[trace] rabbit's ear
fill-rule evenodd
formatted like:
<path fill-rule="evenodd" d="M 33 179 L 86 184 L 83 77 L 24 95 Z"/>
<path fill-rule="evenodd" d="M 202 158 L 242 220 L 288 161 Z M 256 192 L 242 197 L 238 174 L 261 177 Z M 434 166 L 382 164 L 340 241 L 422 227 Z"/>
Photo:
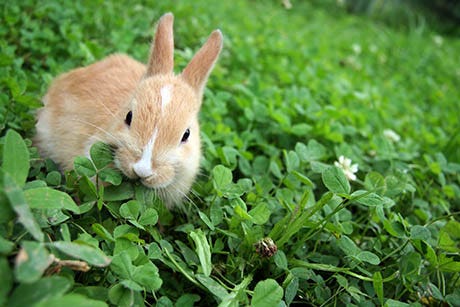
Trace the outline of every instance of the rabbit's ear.
<path fill-rule="evenodd" d="M 151 51 L 147 67 L 147 71 L 146 75 L 151 76 L 157 74 L 169 74 L 173 72 L 174 62 L 173 55 L 174 57 L 174 48 L 173 25 L 174 18 L 172 13 L 165 13 L 160 19 L 158 23 L 154 41 L 151 48 Z"/>
<path fill-rule="evenodd" d="M 201 96 L 208 77 L 217 59 L 222 48 L 223 38 L 222 34 L 220 30 L 214 30 L 206 42 L 196 54 L 189 63 L 184 70 L 181 75 L 185 81 L 193 87 L 197 92 Z"/>

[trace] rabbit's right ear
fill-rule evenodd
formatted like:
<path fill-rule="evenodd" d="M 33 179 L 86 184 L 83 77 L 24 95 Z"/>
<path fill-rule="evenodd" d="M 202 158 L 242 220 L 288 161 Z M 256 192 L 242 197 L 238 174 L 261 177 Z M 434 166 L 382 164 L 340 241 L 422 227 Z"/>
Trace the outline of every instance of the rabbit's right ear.
<path fill-rule="evenodd" d="M 151 51 L 147 67 L 146 77 L 152 76 L 158 74 L 169 74 L 173 73 L 174 63 L 174 47 L 173 26 L 173 22 L 174 18 L 172 13 L 165 13 L 160 19 L 158 23 L 154 41 L 152 45 Z"/>
<path fill-rule="evenodd" d="M 220 30 L 214 30 L 211 34 L 206 42 L 202 47 L 195 55 L 187 66 L 186 66 L 181 75 L 197 92 L 201 96 L 208 77 L 214 65 L 217 60 L 222 48 L 223 40 L 222 34 Z"/>

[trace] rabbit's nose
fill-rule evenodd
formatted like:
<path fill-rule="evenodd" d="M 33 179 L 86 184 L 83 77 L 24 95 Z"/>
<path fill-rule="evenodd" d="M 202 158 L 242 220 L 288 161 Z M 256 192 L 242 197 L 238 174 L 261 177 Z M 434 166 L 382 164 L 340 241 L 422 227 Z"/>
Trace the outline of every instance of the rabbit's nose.
<path fill-rule="evenodd" d="M 141 159 L 139 161 L 134 164 L 133 164 L 132 168 L 134 173 L 139 177 L 142 178 L 146 178 L 152 176 L 154 173 L 152 166 L 151 160 Z"/>

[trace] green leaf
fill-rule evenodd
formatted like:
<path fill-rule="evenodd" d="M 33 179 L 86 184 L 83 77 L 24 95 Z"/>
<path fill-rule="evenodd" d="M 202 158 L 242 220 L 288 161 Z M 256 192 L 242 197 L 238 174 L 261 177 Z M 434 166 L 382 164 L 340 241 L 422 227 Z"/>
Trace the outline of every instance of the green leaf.
<path fill-rule="evenodd" d="M 425 226 L 418 225 L 414 225 L 411 229 L 410 231 L 410 235 L 411 239 L 418 240 L 427 240 L 431 237 L 431 233 L 430 232 Z"/>
<path fill-rule="evenodd" d="M 395 300 L 391 299 L 389 299 L 385 301 L 385 307 L 407 307 L 411 306 L 410 304 Z"/>
<path fill-rule="evenodd" d="M 159 275 L 158 268 L 151 262 L 149 261 L 143 265 L 135 267 L 132 273 L 132 280 L 147 288 L 148 290 L 153 291 L 159 290 L 162 284 L 162 280 Z"/>
<path fill-rule="evenodd" d="M 37 98 L 36 96 L 26 95 L 21 95 L 16 97 L 15 96 L 15 101 L 16 101 L 30 108 L 36 109 L 42 106 L 40 102 Z"/>
<path fill-rule="evenodd" d="M 308 142 L 308 146 L 302 143 L 297 143 L 295 147 L 295 150 L 299 156 L 302 161 L 307 161 L 309 162 L 314 161 L 318 161 L 322 159 L 326 156 L 326 149 L 323 145 L 316 141 L 316 140 L 313 139 Z"/>
<path fill-rule="evenodd" d="M 89 298 L 101 301 L 107 301 L 108 299 L 108 288 L 100 286 L 82 286 L 80 287 L 75 287 L 72 291 L 72 293 L 83 295 Z"/>
<path fill-rule="evenodd" d="M 59 231 L 63 240 L 66 241 L 71 241 L 71 237 L 69 229 L 68 224 L 62 224 L 59 229 Z"/>
<path fill-rule="evenodd" d="M 38 280 L 53 261 L 53 258 L 45 248 L 43 244 L 35 242 L 29 241 L 23 241 L 21 245 L 21 249 L 16 257 L 15 264 L 15 274 L 16 278 L 19 282 L 28 283 L 32 283 Z"/>
<path fill-rule="evenodd" d="M 12 130 L 8 130 L 6 134 L 4 147 L 3 150 L 3 162 L 2 166 L 5 173 L 9 174 L 10 178 L 7 180 L 12 180 L 15 184 L 21 187 L 25 184 L 28 174 L 30 165 L 29 162 L 29 152 L 25 143 L 20 135 L 16 131 Z"/>
<path fill-rule="evenodd" d="M 213 169 L 211 173 L 212 175 L 212 180 L 214 188 L 217 192 L 219 192 L 223 193 L 223 192 L 228 185 L 232 184 L 232 180 L 233 176 L 231 170 L 226 167 L 222 165 L 218 165 L 213 168 Z"/>
<path fill-rule="evenodd" d="M 252 217 L 252 221 L 256 224 L 258 225 L 262 225 L 266 223 L 269 219 L 271 214 L 271 212 L 265 203 L 262 203 L 257 205 L 247 213 Z"/>
<path fill-rule="evenodd" d="M 10 89 L 11 93 L 14 98 L 18 97 L 22 94 L 24 93 L 25 89 L 24 79 L 22 78 L 15 79 L 13 78 L 5 78 L 4 82 L 7 84 L 9 89 Z"/>
<path fill-rule="evenodd" d="M 354 192 L 351 196 L 353 201 L 360 204 L 371 207 L 383 206 L 384 201 L 382 197 L 375 193 L 362 190 L 359 190 Z"/>
<path fill-rule="evenodd" d="M 214 226 L 206 214 L 201 211 L 198 212 L 198 213 L 202 221 L 207 225 L 209 229 L 214 230 L 215 230 L 215 227 Z"/>
<path fill-rule="evenodd" d="M 238 153 L 238 152 L 235 148 L 227 146 L 223 146 L 225 147 L 219 148 L 217 150 L 223 164 L 227 165 L 231 167 L 235 165 L 236 165 L 236 157 Z"/>
<path fill-rule="evenodd" d="M 355 256 L 359 253 L 361 252 L 361 251 L 354 242 L 349 237 L 344 235 L 338 241 L 337 239 L 337 244 L 342 251 L 348 256 Z"/>
<path fill-rule="evenodd" d="M 32 180 L 34 181 L 30 181 L 26 182 L 26 183 L 23 188 L 25 190 L 37 188 L 40 188 L 47 187 L 47 182 L 46 182 L 42 180 Z M 48 174 L 48 175 L 53 173 L 54 171 Z"/>
<path fill-rule="evenodd" d="M 290 305 L 297 294 L 299 287 L 299 279 L 298 277 L 294 277 L 286 287 L 285 292 L 285 299 L 286 305 Z"/>
<path fill-rule="evenodd" d="M 61 173 L 60 173 L 57 171 L 52 171 L 46 175 L 46 181 L 49 185 L 56 186 L 60 185 L 61 183 L 62 178 Z"/>
<path fill-rule="evenodd" d="M 311 164 L 311 168 L 314 173 L 322 173 L 331 166 L 327 164 L 320 162 L 316 161 L 312 161 Z"/>
<path fill-rule="evenodd" d="M 314 184 L 308 177 L 297 171 L 294 171 L 292 172 L 295 177 L 304 184 L 310 187 L 314 187 Z"/>
<path fill-rule="evenodd" d="M 438 267 L 441 272 L 443 272 L 460 273 L 460 261 L 455 261 L 455 258 L 451 257 L 449 257 L 445 254 L 440 254 L 438 259 L 439 265 Z"/>
<path fill-rule="evenodd" d="M 378 265 L 380 263 L 380 259 L 378 256 L 371 252 L 367 251 L 360 251 L 355 257 L 361 261 L 369 263 L 374 265 Z"/>
<path fill-rule="evenodd" d="M 131 290 L 138 291 L 143 291 L 144 289 L 143 287 L 136 282 L 132 280 L 121 280 L 120 283 L 122 285 L 126 288 Z"/>
<path fill-rule="evenodd" d="M 159 298 L 156 303 L 156 307 L 174 307 L 174 305 L 172 301 L 167 297 L 165 296 L 163 296 Z"/>
<path fill-rule="evenodd" d="M 31 208 L 38 209 L 66 209 L 75 213 L 80 213 L 80 210 L 71 197 L 66 193 L 47 187 L 31 189 L 24 191 L 24 195 L 26 200 Z"/>
<path fill-rule="evenodd" d="M 323 182 L 328 189 L 332 192 L 340 194 L 349 194 L 351 189 L 350 185 L 344 173 L 340 168 L 333 166 L 326 168 L 322 173 L 322 178 Z"/>
<path fill-rule="evenodd" d="M 227 290 L 211 277 L 203 275 L 204 274 L 196 274 L 195 276 L 198 281 L 209 290 L 209 292 L 221 300 L 223 300 L 228 294 Z"/>
<path fill-rule="evenodd" d="M 112 260 L 101 251 L 101 250 L 85 244 L 81 244 L 73 242 L 56 241 L 57 242 L 48 243 L 62 252 L 68 255 L 85 261 L 92 265 L 99 267 L 105 267 L 109 265 Z"/>
<path fill-rule="evenodd" d="M 221 206 L 217 203 L 212 203 L 210 209 L 210 218 L 212 222 L 213 225 L 216 226 L 220 224 L 223 220 L 223 211 Z"/>
<path fill-rule="evenodd" d="M 373 285 L 375 293 L 376 293 L 379 300 L 380 305 L 383 306 L 384 300 L 383 280 L 382 276 L 380 272 L 375 272 L 373 275 Z"/>
<path fill-rule="evenodd" d="M 99 223 L 95 223 L 91 226 L 93 231 L 103 239 L 110 242 L 115 242 L 115 241 L 111 233 L 107 230 L 100 224 Z"/>
<path fill-rule="evenodd" d="M 301 136 L 306 136 L 304 135 L 313 129 L 312 126 L 309 125 L 305 123 L 299 123 L 301 124 L 296 124 L 291 127 L 291 132 L 296 135 Z"/>
<path fill-rule="evenodd" d="M 284 155 L 286 167 L 287 172 L 290 173 L 299 169 L 300 163 L 299 157 L 295 151 L 291 151 L 287 152 L 284 152 Z"/>
<path fill-rule="evenodd" d="M 147 208 L 141 215 L 138 221 L 141 225 L 145 226 L 149 225 L 153 225 L 157 224 L 158 220 L 158 214 L 156 210 L 152 208 Z"/>
<path fill-rule="evenodd" d="M 235 214 L 241 218 L 245 220 L 252 220 L 252 218 L 246 211 L 241 204 L 237 203 L 234 209 Z M 236 202 L 243 202 L 242 200 L 238 198 Z M 244 206 L 245 208 L 245 205 Z"/>
<path fill-rule="evenodd" d="M 81 178 L 78 183 L 79 189 L 89 200 L 96 200 L 98 196 L 98 190 L 97 192 L 96 185 L 87 177 L 85 176 Z"/>
<path fill-rule="evenodd" d="M 453 240 L 449 233 L 443 229 L 439 232 L 438 243 L 438 247 L 444 250 L 452 253 L 456 253 L 459 252 L 459 248 L 456 240 Z"/>
<path fill-rule="evenodd" d="M 134 269 L 134 267 L 131 260 L 129 252 L 126 250 L 124 250 L 119 253 L 114 253 L 114 255 L 112 261 L 110 265 L 110 269 L 116 274 L 120 277 L 126 279 L 130 279 L 131 277 L 131 273 Z"/>
<path fill-rule="evenodd" d="M 349 289 L 349 284 L 347 279 L 343 276 L 339 274 L 337 274 L 333 276 L 336 278 L 336 279 L 339 285 L 347 290 Z"/>
<path fill-rule="evenodd" d="M 96 175 L 96 169 L 93 163 L 90 159 L 87 158 L 82 156 L 79 156 L 74 159 L 74 168 L 78 175 L 82 176 L 86 176 L 90 178 Z"/>
<path fill-rule="evenodd" d="M 288 263 L 287 258 L 285 254 L 282 250 L 278 250 L 274 256 L 274 261 L 277 267 L 283 270 L 287 270 L 288 268 Z"/>
<path fill-rule="evenodd" d="M 209 276 L 212 270 L 211 253 L 210 247 L 205 234 L 204 234 L 200 228 L 198 230 L 190 232 L 190 238 L 194 241 L 195 245 L 195 250 L 199 258 L 201 266 L 202 271 L 205 276 Z"/>
<path fill-rule="evenodd" d="M 60 307 L 64 306 L 81 307 L 104 307 L 109 306 L 104 302 L 90 299 L 82 295 L 76 294 L 68 294 L 60 297 L 56 297 L 43 301 L 38 304 L 33 306 L 40 307 Z"/>
<path fill-rule="evenodd" d="M 2 284 L 0 288 L 0 306 L 6 306 L 6 302 L 9 296 L 11 288 L 13 287 L 13 273 L 10 267 L 9 261 L 8 261 L 6 257 L 1 257 L 0 255 L 0 275 L 2 278 Z"/>
<path fill-rule="evenodd" d="M 374 192 L 382 196 L 385 194 L 386 190 L 386 184 L 385 179 L 380 173 L 376 172 L 369 172 L 366 176 L 365 178 L 364 185 L 367 190 L 371 192 Z"/>
<path fill-rule="evenodd" d="M 161 249 L 157 243 L 151 243 L 148 248 L 148 255 L 149 259 L 160 259 L 161 257 Z"/>
<path fill-rule="evenodd" d="M 447 304 L 449 304 L 449 306 L 454 306 L 458 305 L 458 302 L 460 302 L 460 290 L 458 289 L 454 290 L 454 293 L 449 294 L 445 296 L 445 301 L 446 299 Z"/>
<path fill-rule="evenodd" d="M 4 191 L 13 209 L 16 213 L 18 217 L 18 220 L 34 238 L 38 241 L 43 241 L 44 235 L 39 225 L 33 215 L 26 201 L 22 190 L 13 180 L 8 173 L 2 172 L 4 171 L 0 168 L 0 177 L 3 173 L 4 183 Z"/>
<path fill-rule="evenodd" d="M 9 302 L 9 306 L 15 306 L 19 307 L 26 306 L 31 306 L 42 301 L 50 299 L 55 297 L 59 297 L 66 293 L 72 286 L 72 281 L 68 278 L 63 277 L 59 276 L 52 276 L 50 277 L 42 278 L 37 281 L 33 283 L 27 284 L 20 284 L 13 292 L 10 298 Z"/>
<path fill-rule="evenodd" d="M 282 178 L 283 176 L 283 175 L 279 166 L 277 162 L 275 161 L 271 161 L 270 164 L 269 168 L 272 173 L 278 178 Z"/>
<path fill-rule="evenodd" d="M 132 184 L 128 183 L 125 182 L 118 186 L 110 186 L 105 188 L 104 191 L 104 195 L 103 199 L 106 201 L 118 201 L 125 200 L 133 198 L 134 194 L 134 190 Z"/>
<path fill-rule="evenodd" d="M 251 303 L 251 306 L 257 307 L 276 306 L 279 304 L 283 296 L 283 289 L 275 280 L 271 279 L 266 279 L 266 280 L 258 282 L 255 288 Z"/>
<path fill-rule="evenodd" d="M 422 258 L 420 254 L 416 252 L 408 252 L 400 257 L 399 264 L 401 274 L 407 278 L 408 277 L 419 274 L 419 269 L 421 265 Z"/>
<path fill-rule="evenodd" d="M 4 224 L 14 220 L 16 216 L 15 212 L 13 210 L 12 206 L 9 205 L 9 200 L 4 189 L 4 184 L 3 186 L 2 178 L 0 178 L 0 224 Z M 3 172 L 1 168 L 0 169 L 0 176 L 3 176 Z"/>
<path fill-rule="evenodd" d="M 49 225 L 55 226 L 61 224 L 70 218 L 70 217 L 62 212 L 62 210 L 58 209 L 47 209 L 43 210 L 40 210 L 36 212 L 35 211 L 35 216 L 38 220 L 40 224 L 48 226 Z"/>
<path fill-rule="evenodd" d="M 405 231 L 403 227 L 399 222 L 387 220 L 384 220 L 383 223 L 385 230 L 394 237 L 403 238 L 405 237 Z"/>
<path fill-rule="evenodd" d="M 142 297 L 140 292 L 129 289 L 120 284 L 115 284 L 109 291 L 109 298 L 110 302 L 116 306 L 124 307 L 133 306 L 144 306 Z"/>
<path fill-rule="evenodd" d="M 131 200 L 124 204 L 120 207 L 120 215 L 125 218 L 128 219 L 132 219 L 137 220 L 138 217 L 140 212 L 140 206 L 139 202 L 135 200 Z"/>
<path fill-rule="evenodd" d="M 198 257 L 194 251 L 185 244 L 182 242 L 178 240 L 175 240 L 175 243 L 179 246 L 180 250 L 180 253 L 187 264 L 190 266 L 194 265 L 195 267 L 199 262 L 199 261 Z"/>
<path fill-rule="evenodd" d="M 238 293 L 232 292 L 222 299 L 223 300 L 219 303 L 218 307 L 236 307 L 240 306 L 237 294 Z"/>
<path fill-rule="evenodd" d="M 113 158 L 112 154 L 112 150 L 109 145 L 106 144 L 102 142 L 96 142 L 91 146 L 90 151 L 90 157 L 97 169 L 101 169 L 112 163 Z"/>
<path fill-rule="evenodd" d="M 137 243 L 143 244 L 142 240 L 138 238 L 138 234 L 135 234 L 130 232 L 118 237 L 114 232 L 115 242 L 115 246 L 113 252 L 114 255 L 127 253 L 129 259 L 137 259 L 135 258 L 139 256 L 139 250 L 135 244 L 132 243 L 134 243 L 139 244 Z M 115 260 L 115 256 L 112 261 L 112 265 Z M 124 225 L 127 226 L 129 225 Z"/>
<path fill-rule="evenodd" d="M 121 184 L 122 180 L 122 175 L 120 171 L 116 169 L 110 168 L 105 168 L 98 173 L 99 177 L 102 181 L 107 182 L 113 185 L 117 186 Z"/>
<path fill-rule="evenodd" d="M 456 220 L 449 220 L 447 224 L 441 229 L 446 232 L 447 232 L 452 239 L 456 240 L 460 240 L 460 222 L 459 222 Z"/>
<path fill-rule="evenodd" d="M 195 303 L 199 301 L 200 301 L 200 296 L 195 294 L 182 294 L 176 302 L 176 306 L 181 307 L 191 307 L 195 306 Z"/>
<path fill-rule="evenodd" d="M 7 240 L 0 235 L 0 255 L 6 255 L 10 253 L 13 249 L 14 247 L 14 243 Z"/>

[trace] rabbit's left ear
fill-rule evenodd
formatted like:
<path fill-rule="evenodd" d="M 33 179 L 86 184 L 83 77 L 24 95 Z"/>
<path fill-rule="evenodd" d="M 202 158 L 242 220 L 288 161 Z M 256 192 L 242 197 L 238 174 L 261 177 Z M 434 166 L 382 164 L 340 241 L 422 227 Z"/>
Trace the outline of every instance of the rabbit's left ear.
<path fill-rule="evenodd" d="M 221 51 L 223 42 L 223 38 L 222 34 L 220 30 L 214 30 L 206 42 L 196 54 L 189 63 L 184 70 L 181 75 L 183 79 L 195 89 L 201 97 L 203 90 L 209 75 Z"/>
<path fill-rule="evenodd" d="M 172 13 L 165 13 L 160 19 L 158 23 L 154 41 L 152 45 L 151 51 L 147 67 L 146 77 L 158 74 L 169 74 L 173 73 L 174 63 L 174 48 L 173 25 L 174 18 Z"/>

